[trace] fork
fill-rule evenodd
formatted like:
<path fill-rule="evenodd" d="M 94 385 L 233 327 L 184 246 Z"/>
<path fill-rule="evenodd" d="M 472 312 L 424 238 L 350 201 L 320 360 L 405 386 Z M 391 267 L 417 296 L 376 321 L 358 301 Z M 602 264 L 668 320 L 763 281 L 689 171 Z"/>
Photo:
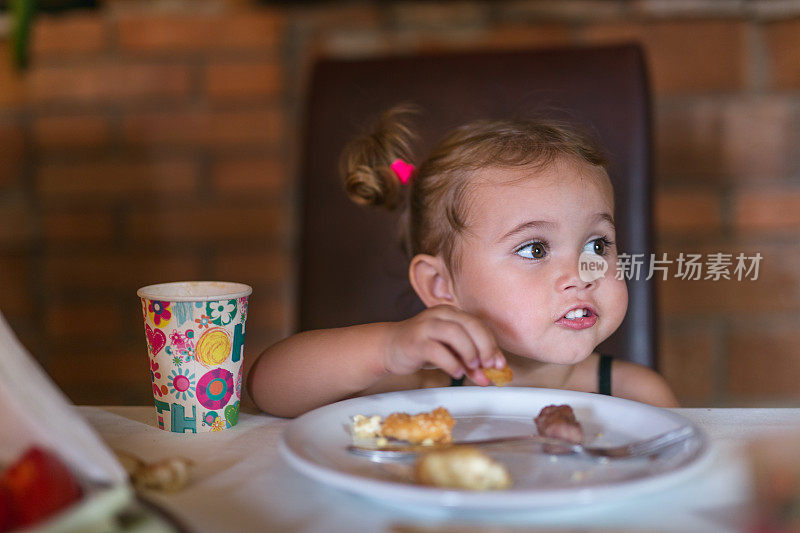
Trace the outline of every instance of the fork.
<path fill-rule="evenodd" d="M 652 456 L 675 444 L 684 441 L 696 433 L 693 425 L 686 425 L 644 440 L 634 441 L 623 445 L 607 447 L 586 446 L 561 439 L 532 434 L 485 439 L 462 441 L 444 444 L 426 445 L 393 445 L 378 447 L 363 446 L 354 444 L 347 446 L 347 451 L 353 454 L 365 457 L 373 461 L 397 460 L 411 458 L 423 453 L 458 446 L 475 446 L 530 442 L 543 445 L 544 452 L 553 454 L 580 453 L 597 458 L 620 459 Z"/>

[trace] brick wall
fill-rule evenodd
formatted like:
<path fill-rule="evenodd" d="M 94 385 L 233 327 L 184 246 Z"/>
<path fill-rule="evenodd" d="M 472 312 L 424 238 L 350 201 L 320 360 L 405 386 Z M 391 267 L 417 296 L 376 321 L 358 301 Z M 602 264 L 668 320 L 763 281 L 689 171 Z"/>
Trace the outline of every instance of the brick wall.
<path fill-rule="evenodd" d="M 771 0 L 706 1 L 702 0 L 582 1 L 417 2 L 265 7 L 245 1 L 105 2 L 100 10 L 39 17 L 34 25 L 31 69 L 20 75 L 10 64 L 7 41 L 0 37 L 0 307 L 22 339 L 71 398 L 78 403 L 150 403 L 137 288 L 155 281 L 181 279 L 233 279 L 251 284 L 255 291 L 248 322 L 246 361 L 291 330 L 295 178 L 299 110 L 310 65 L 320 55 L 347 57 L 485 48 L 494 49 L 634 41 L 644 45 L 652 72 L 655 117 L 657 253 L 761 252 L 763 258 L 757 282 L 669 280 L 660 284 L 661 368 L 685 405 L 797 404 L 800 399 L 800 351 L 792 340 L 800 304 L 800 160 L 800 3 Z"/>

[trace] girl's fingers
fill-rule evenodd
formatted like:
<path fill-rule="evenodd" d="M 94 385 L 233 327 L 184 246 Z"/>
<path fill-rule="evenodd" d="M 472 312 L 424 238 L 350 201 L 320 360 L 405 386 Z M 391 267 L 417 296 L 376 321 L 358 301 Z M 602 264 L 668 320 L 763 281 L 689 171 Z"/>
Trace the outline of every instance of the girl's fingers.
<path fill-rule="evenodd" d="M 474 382 L 478 385 L 482 386 L 486 386 L 491 385 L 491 380 L 484 374 L 482 368 L 472 369 L 467 370 L 467 376 Z"/>
<path fill-rule="evenodd" d="M 426 359 L 455 379 L 460 379 L 465 373 L 465 369 L 460 360 L 454 355 L 450 349 L 443 344 L 434 340 L 430 340 L 424 346 L 425 352 L 427 356 Z"/>
<path fill-rule="evenodd" d="M 506 362 L 499 347 L 492 333 L 482 320 L 474 316 L 449 306 L 445 307 L 443 305 L 442 310 L 443 319 L 445 317 L 461 325 L 466 335 L 469 337 L 477 352 L 477 356 L 480 361 L 480 366 L 487 368 L 501 368 L 506 366 Z"/>
<path fill-rule="evenodd" d="M 430 322 L 430 329 L 429 338 L 437 341 L 445 345 L 451 349 L 453 353 L 461 359 L 462 363 L 466 369 L 475 369 L 481 367 L 481 361 L 479 351 L 472 338 L 463 324 L 455 321 L 437 319 Z"/>

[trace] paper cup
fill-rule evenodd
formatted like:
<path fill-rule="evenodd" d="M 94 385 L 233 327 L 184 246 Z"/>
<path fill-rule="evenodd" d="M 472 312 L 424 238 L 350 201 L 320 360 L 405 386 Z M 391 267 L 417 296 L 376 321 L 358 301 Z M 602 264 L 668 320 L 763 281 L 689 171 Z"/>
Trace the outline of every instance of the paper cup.
<path fill-rule="evenodd" d="M 242 389 L 243 352 L 248 298 L 252 291 L 251 287 L 240 283 L 203 281 L 166 283 L 143 287 L 136 292 L 141 299 L 157 424 L 160 429 L 181 433 L 215 432 L 235 426 L 238 420 Z"/>

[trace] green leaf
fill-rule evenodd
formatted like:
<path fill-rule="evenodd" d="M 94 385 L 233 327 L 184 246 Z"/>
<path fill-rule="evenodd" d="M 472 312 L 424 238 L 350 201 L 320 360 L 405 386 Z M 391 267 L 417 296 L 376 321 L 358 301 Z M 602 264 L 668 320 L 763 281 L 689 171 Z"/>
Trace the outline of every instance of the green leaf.
<path fill-rule="evenodd" d="M 12 52 L 15 63 L 19 69 L 23 69 L 28 65 L 29 57 L 29 47 L 31 28 L 36 9 L 36 0 L 11 0 L 12 30 Z"/>

